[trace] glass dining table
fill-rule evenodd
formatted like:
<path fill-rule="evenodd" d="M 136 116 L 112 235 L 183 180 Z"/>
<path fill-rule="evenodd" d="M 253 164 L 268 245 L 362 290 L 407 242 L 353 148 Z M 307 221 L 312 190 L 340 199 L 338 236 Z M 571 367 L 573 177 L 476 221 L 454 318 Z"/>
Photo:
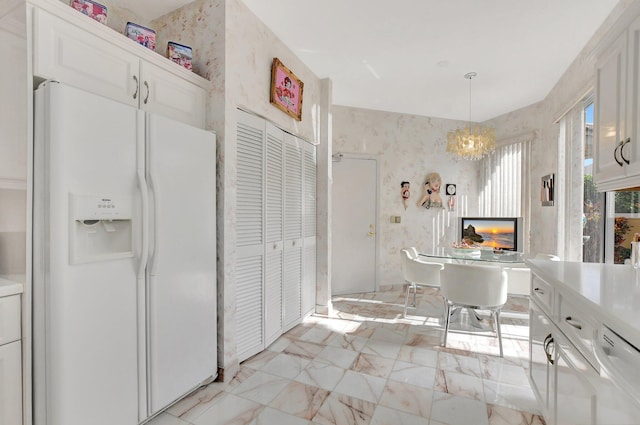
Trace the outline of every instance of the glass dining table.
<path fill-rule="evenodd" d="M 464 264 L 481 263 L 498 263 L 501 265 L 511 267 L 525 267 L 525 262 L 522 256 L 522 253 L 509 251 L 504 251 L 497 253 L 490 249 L 454 249 L 456 248 L 444 249 L 440 248 L 431 253 L 419 252 L 419 256 L 426 259 L 437 260 Z"/>

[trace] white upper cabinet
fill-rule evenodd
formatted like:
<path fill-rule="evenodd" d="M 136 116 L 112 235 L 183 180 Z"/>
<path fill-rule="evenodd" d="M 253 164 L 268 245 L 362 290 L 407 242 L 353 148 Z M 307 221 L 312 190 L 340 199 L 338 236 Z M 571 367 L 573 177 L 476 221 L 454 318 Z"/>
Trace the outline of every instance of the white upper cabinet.
<path fill-rule="evenodd" d="M 595 130 L 594 177 L 600 191 L 607 191 L 640 186 L 640 142 L 638 138 L 640 128 L 638 106 L 638 97 L 640 93 L 640 18 L 638 18 L 604 50 L 596 65 Z"/>
<path fill-rule="evenodd" d="M 0 73 L 0 146 L 2 150 L 0 157 L 0 189 L 26 190 L 27 174 L 27 132 L 28 128 L 27 119 L 27 80 L 26 76 L 27 64 L 25 52 L 26 40 L 12 32 L 12 23 L 9 17 L 0 18 L 0 42 L 3 47 L 3 60 Z M 0 200 L 0 205 L 4 201 Z"/>
<path fill-rule="evenodd" d="M 66 5 L 51 3 L 49 11 L 39 7 L 33 7 L 33 75 L 42 79 L 53 79 L 117 101 L 171 118 L 201 128 L 205 127 L 206 90 L 208 81 L 128 39 L 105 26 L 82 15 Z"/>

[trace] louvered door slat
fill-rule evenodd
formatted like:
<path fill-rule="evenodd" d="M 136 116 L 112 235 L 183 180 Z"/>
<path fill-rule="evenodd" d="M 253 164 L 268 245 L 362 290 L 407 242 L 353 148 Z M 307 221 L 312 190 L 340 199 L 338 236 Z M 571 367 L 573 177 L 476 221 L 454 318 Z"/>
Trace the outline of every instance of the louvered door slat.
<path fill-rule="evenodd" d="M 293 326 L 298 323 L 301 318 L 301 270 L 302 250 L 298 247 L 284 250 L 284 284 L 283 288 L 284 328 L 285 332 Z"/>
<path fill-rule="evenodd" d="M 237 127 L 237 219 L 236 224 L 237 228 L 236 241 L 238 247 L 246 247 L 263 243 L 263 181 L 264 129 L 252 124 L 239 121 Z"/>
<path fill-rule="evenodd" d="M 271 124 L 266 122 L 266 220 L 265 244 L 266 260 L 265 287 L 265 345 L 269 344 L 283 333 L 283 312 L 282 308 L 283 300 L 282 290 L 283 286 L 283 177 L 283 138 L 284 132 Z"/>
<path fill-rule="evenodd" d="M 243 360 L 255 354 L 264 348 L 263 333 L 262 260 L 262 256 L 245 257 L 238 260 L 236 270 L 236 317 L 237 347 L 239 359 Z"/>
<path fill-rule="evenodd" d="M 306 145 L 304 148 L 303 163 L 304 180 L 303 195 L 304 202 L 303 209 L 303 227 L 304 225 L 303 234 L 304 237 L 316 236 L 316 163 L 315 146 L 311 145 Z"/>
<path fill-rule="evenodd" d="M 283 132 L 272 126 L 267 130 L 266 167 L 266 193 L 267 197 L 266 202 L 266 242 L 272 242 L 281 241 L 283 237 Z"/>
<path fill-rule="evenodd" d="M 296 137 L 288 134 L 285 137 L 285 167 L 284 171 L 285 177 L 284 185 L 285 189 L 285 240 L 294 239 L 299 239 L 302 235 L 302 150 Z"/>
<path fill-rule="evenodd" d="M 305 239 L 305 244 L 303 250 L 303 263 L 302 268 L 303 272 L 302 287 L 302 314 L 303 316 L 313 311 L 315 306 L 316 290 L 316 247 L 315 238 L 310 237 Z"/>
<path fill-rule="evenodd" d="M 283 272 L 282 268 L 283 260 L 283 250 L 272 250 L 266 254 L 265 293 L 265 345 L 269 344 L 282 334 L 283 330 L 282 304 L 283 300 L 282 288 Z"/>

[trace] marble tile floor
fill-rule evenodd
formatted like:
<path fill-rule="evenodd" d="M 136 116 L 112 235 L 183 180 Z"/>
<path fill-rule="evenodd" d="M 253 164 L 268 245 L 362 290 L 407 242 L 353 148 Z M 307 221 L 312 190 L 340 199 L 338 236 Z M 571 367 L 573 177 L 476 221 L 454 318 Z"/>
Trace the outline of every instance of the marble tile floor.
<path fill-rule="evenodd" d="M 229 383 L 213 383 L 197 391 L 151 421 L 150 425 L 492 425 L 544 425 L 536 400 L 527 380 L 528 334 L 528 299 L 510 297 L 501 317 L 505 358 L 499 358 L 498 344 L 487 314 L 482 314 L 482 330 L 471 327 L 465 312 L 451 327 L 447 349 L 441 346 L 443 331 L 443 302 L 436 289 L 418 289 L 418 309 L 410 308 L 406 319 L 402 317 L 404 299 L 403 286 L 384 287 L 380 292 L 334 297 L 332 317 L 313 315 L 283 335 L 264 351 L 242 363 L 239 374 Z"/>

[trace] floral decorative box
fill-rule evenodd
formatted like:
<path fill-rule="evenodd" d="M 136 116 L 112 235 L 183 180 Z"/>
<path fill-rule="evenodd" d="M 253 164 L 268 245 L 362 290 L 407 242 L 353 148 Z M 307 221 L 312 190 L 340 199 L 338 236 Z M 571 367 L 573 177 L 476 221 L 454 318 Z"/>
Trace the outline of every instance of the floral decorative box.
<path fill-rule="evenodd" d="M 174 62 L 180 65 L 189 70 L 192 70 L 192 48 L 190 47 L 173 42 L 168 42 L 167 51 L 167 57 Z"/>
<path fill-rule="evenodd" d="M 107 7 L 103 5 L 93 1 L 89 0 L 71 0 L 71 7 L 99 22 L 103 24 L 107 24 Z"/>
<path fill-rule="evenodd" d="M 156 34 L 154 30 L 150 29 L 134 23 L 128 21 L 126 28 L 125 33 L 127 37 L 148 48 L 155 51 L 156 41 Z"/>

